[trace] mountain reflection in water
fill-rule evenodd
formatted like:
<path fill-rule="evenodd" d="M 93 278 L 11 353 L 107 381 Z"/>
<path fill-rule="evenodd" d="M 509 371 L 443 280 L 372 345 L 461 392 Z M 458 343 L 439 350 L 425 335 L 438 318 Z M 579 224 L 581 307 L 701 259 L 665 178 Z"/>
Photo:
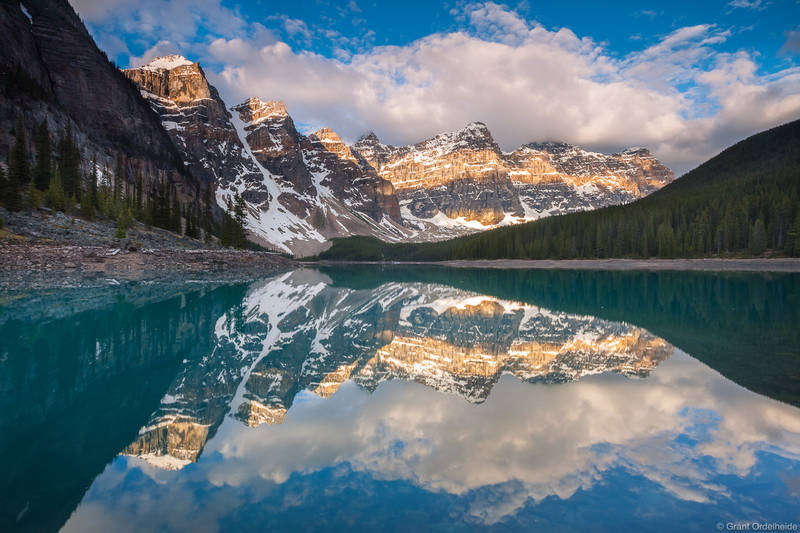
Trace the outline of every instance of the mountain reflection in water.
<path fill-rule="evenodd" d="M 161 406 L 135 443 L 125 449 L 124 454 L 137 455 L 159 467 L 179 468 L 194 460 L 229 412 L 250 426 L 282 423 L 297 394 L 306 390 L 324 398 L 332 396 L 347 379 L 372 392 L 383 382 L 397 378 L 422 383 L 438 391 L 453 393 L 475 404 L 485 401 L 500 376 L 507 372 L 527 382 L 561 383 L 604 372 L 616 372 L 632 376 L 644 376 L 673 353 L 674 347 L 638 327 L 583 316 L 570 315 L 435 284 L 388 283 L 370 291 L 330 287 L 330 279 L 314 271 L 299 270 L 252 287 L 242 303 L 218 320 L 215 328 L 216 344 L 208 356 L 184 366 L 162 401 Z"/>
<path fill-rule="evenodd" d="M 800 522 L 800 408 L 745 390 L 716 371 L 737 377 L 737 367 L 710 368 L 691 356 L 710 362 L 724 361 L 724 350 L 741 357 L 748 331 L 727 315 L 661 339 L 637 323 L 680 323 L 688 312 L 707 313 L 696 298 L 710 282 L 721 295 L 711 305 L 726 309 L 746 305 L 748 322 L 773 340 L 747 364 L 765 371 L 747 378 L 763 390 L 792 391 L 799 341 L 788 333 L 797 323 L 798 276 L 711 278 L 693 274 L 550 273 L 523 278 L 509 271 L 484 271 L 468 283 L 463 273 L 415 269 L 357 274 L 351 269 L 299 270 L 248 285 L 129 287 L 78 298 L 54 293 L 0 310 L 0 332 L 6 340 L 0 365 L 0 465 L 8 474 L 1 486 L 0 530 L 131 531 L 196 531 L 341 529 L 462 530 L 484 529 L 599 530 L 716 530 L 716 523 L 762 520 Z M 614 310 L 631 298 L 639 300 L 622 322 Z M 771 353 L 786 371 L 777 382 Z M 686 346 L 699 347 L 697 354 L 682 351 Z M 708 333 L 701 344 L 695 331 Z"/>

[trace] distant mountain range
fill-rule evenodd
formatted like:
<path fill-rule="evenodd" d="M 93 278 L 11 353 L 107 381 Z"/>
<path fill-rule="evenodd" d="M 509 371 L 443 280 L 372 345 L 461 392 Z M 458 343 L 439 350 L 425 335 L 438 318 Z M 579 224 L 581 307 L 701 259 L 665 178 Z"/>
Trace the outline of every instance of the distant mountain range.
<path fill-rule="evenodd" d="M 124 70 L 125 75 L 137 84 L 182 153 L 189 171 L 217 184 L 216 201 L 224 206 L 227 198 L 239 192 L 248 203 L 248 229 L 256 242 L 303 255 L 325 249 L 330 238 L 354 235 L 371 235 L 391 242 L 436 240 L 553 215 L 630 202 L 662 187 L 673 180 L 674 174 L 642 147 L 611 155 L 595 153 L 564 143 L 532 143 L 506 154 L 499 148 L 485 124 L 477 122 L 411 146 L 395 147 L 383 143 L 371 132 L 350 147 L 329 127 L 304 136 L 298 131 L 283 102 L 250 99 L 228 110 L 216 89 L 208 81 L 200 65 L 177 55 L 157 58 L 142 67 Z"/>
<path fill-rule="evenodd" d="M 734 257 L 771 255 L 800 256 L 800 119 L 755 135 L 734 145 L 685 175 L 650 195 L 624 206 L 614 206 L 497 229 L 436 243 L 392 243 L 366 237 L 354 237 L 336 240 L 331 248 L 319 255 L 321 259 L 336 260 L 437 261 L 459 259 L 531 259 L 691 257 L 730 256 Z"/>
<path fill-rule="evenodd" d="M 627 203 L 647 195 L 673 181 L 673 173 L 644 148 L 633 148 L 607 156 L 561 142 L 531 143 L 510 152 L 502 152 L 484 123 L 474 122 L 457 131 L 442 134 L 414 145 L 397 147 L 383 143 L 371 132 L 349 146 L 329 127 L 307 135 L 298 131 L 284 103 L 253 98 L 229 108 L 208 80 L 200 65 L 177 55 L 157 58 L 141 67 L 120 71 L 96 45 L 67 0 L 27 0 L 0 4 L 0 43 L 5 51 L 0 58 L 0 153 L 11 151 L 17 118 L 22 118 L 29 155 L 38 125 L 47 120 L 54 147 L 69 125 L 80 152 L 83 181 L 100 167 L 109 179 L 123 182 L 128 197 L 136 192 L 138 205 L 162 191 L 172 192 L 181 213 L 202 211 L 202 204 L 212 204 L 213 216 L 219 221 L 231 198 L 241 194 L 246 204 L 246 225 L 251 241 L 300 256 L 317 253 L 329 247 L 331 239 L 355 235 L 372 236 L 388 242 L 434 241 L 565 213 Z M 90 167 L 94 157 L 99 167 Z"/>

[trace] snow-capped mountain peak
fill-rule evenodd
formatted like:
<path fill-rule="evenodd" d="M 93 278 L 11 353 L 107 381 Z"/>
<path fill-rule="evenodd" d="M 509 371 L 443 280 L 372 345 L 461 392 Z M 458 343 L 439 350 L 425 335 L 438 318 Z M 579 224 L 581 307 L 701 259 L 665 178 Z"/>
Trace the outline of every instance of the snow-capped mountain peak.
<path fill-rule="evenodd" d="M 247 100 L 232 108 L 232 109 L 241 114 L 246 124 L 255 124 L 274 117 L 280 117 L 284 118 L 289 116 L 285 103 L 283 101 L 269 100 L 263 100 L 258 97 L 252 97 Z"/>
<path fill-rule="evenodd" d="M 167 55 L 165 56 L 157 57 L 139 68 L 147 70 L 171 70 L 183 66 L 192 66 L 194 63 L 181 55 Z"/>
<path fill-rule="evenodd" d="M 183 156 L 191 173 L 215 185 L 217 202 L 223 210 L 232 194 L 241 194 L 247 204 L 249 237 L 260 244 L 301 255 L 312 254 L 326 248 L 328 239 L 353 235 L 372 235 L 387 241 L 413 241 L 438 240 L 551 215 L 630 202 L 672 181 L 673 174 L 645 149 L 631 148 L 618 154 L 606 155 L 561 142 L 530 143 L 510 153 L 502 153 L 485 122 L 471 122 L 459 130 L 443 133 L 409 146 L 384 145 L 372 131 L 349 147 L 333 129 L 326 127 L 306 136 L 297 130 L 284 102 L 252 97 L 229 110 L 198 64 L 178 55 L 159 57 L 139 69 L 126 69 L 125 74 L 138 84 Z"/>

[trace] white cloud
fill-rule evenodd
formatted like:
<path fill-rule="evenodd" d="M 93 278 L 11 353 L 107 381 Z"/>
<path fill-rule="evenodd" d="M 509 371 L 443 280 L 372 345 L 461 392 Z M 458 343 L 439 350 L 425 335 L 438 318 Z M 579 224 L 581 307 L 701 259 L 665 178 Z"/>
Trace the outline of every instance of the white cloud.
<path fill-rule="evenodd" d="M 472 405 L 456 395 L 441 393 L 415 383 L 392 381 L 381 384 L 372 395 L 347 382 L 327 401 L 307 393 L 306 401 L 294 403 L 283 424 L 252 429 L 229 417 L 203 452 L 206 459 L 181 474 L 160 471 L 142 461 L 131 460 L 130 471 L 139 469 L 157 482 L 146 491 L 121 491 L 126 471 L 111 467 L 95 481 L 84 502 L 66 523 L 64 531 L 81 531 L 100 515 L 115 517 L 118 524 L 141 524 L 134 518 L 146 516 L 151 530 L 157 524 L 172 525 L 178 520 L 214 525 L 242 505 L 269 505 L 274 488 L 291 478 L 343 465 L 378 480 L 401 480 L 431 491 L 458 495 L 465 501 L 460 518 L 493 525 L 531 501 L 539 502 L 549 497 L 568 499 L 580 489 L 588 491 L 605 480 L 606 472 L 619 469 L 632 476 L 647 478 L 677 499 L 702 503 L 729 499 L 740 484 L 730 479 L 764 475 L 758 467 L 759 454 L 770 453 L 791 460 L 800 459 L 800 412 L 797 408 L 751 393 L 680 351 L 643 380 L 614 376 L 589 377 L 579 382 L 554 385 L 528 384 L 504 375 L 484 404 Z M 334 502 L 337 495 L 334 481 L 329 491 Z"/>
<path fill-rule="evenodd" d="M 236 12 L 223 6 L 221 0 L 70 0 L 71 4 L 84 21 L 92 28 L 94 36 L 101 48 L 109 49 L 118 35 L 135 36 L 132 41 L 148 50 L 162 42 L 171 42 L 187 55 L 200 48 L 203 43 L 198 41 L 198 34 L 206 32 L 229 35 L 237 34 L 245 29 L 247 24 Z"/>
<path fill-rule="evenodd" d="M 729 7 L 736 9 L 750 9 L 760 11 L 766 8 L 769 4 L 771 3 L 763 0 L 733 0 L 728 3 Z"/>
<path fill-rule="evenodd" d="M 747 52 L 720 54 L 717 47 L 729 37 L 731 31 L 707 23 L 679 28 L 645 48 L 620 58 L 589 37 L 580 37 L 567 28 L 553 30 L 529 23 L 515 11 L 494 3 L 470 4 L 454 16 L 464 24 L 464 31 L 434 34 L 402 46 L 368 47 L 372 35 L 354 39 L 286 18 L 283 30 L 305 40 L 324 41 L 332 47 L 333 58 L 308 51 L 294 50 L 261 24 L 247 24 L 215 0 L 204 0 L 189 8 L 194 17 L 175 17 L 153 10 L 155 4 L 187 4 L 156 0 L 98 2 L 74 0 L 82 14 L 92 20 L 114 20 L 112 27 L 142 24 L 142 33 L 162 36 L 148 43 L 172 43 L 201 63 L 230 106 L 252 96 L 284 100 L 297 122 L 329 125 L 349 141 L 372 129 L 386 142 L 397 144 L 412 143 L 475 120 L 485 121 L 502 147 L 509 150 L 529 141 L 564 140 L 607 152 L 631 145 L 646 145 L 679 173 L 697 165 L 739 139 L 758 131 L 800 117 L 800 73 L 793 66 L 766 76 L 759 73 L 756 57 Z M 221 21 L 206 42 L 187 42 L 198 28 L 217 18 Z M 115 18 L 109 15 L 130 2 L 133 11 Z"/>
<path fill-rule="evenodd" d="M 800 116 L 800 87 L 795 69 L 788 69 L 768 77 L 756 74 L 756 64 L 748 54 L 718 54 L 714 46 L 728 39 L 730 32 L 708 24 L 679 28 L 652 46 L 618 59 L 588 37 L 580 38 L 567 28 L 554 31 L 528 24 L 515 13 L 493 3 L 470 6 L 467 16 L 473 31 L 435 34 L 403 46 L 377 47 L 343 61 L 307 52 L 295 52 L 281 42 L 259 48 L 237 39 L 218 39 L 209 48 L 213 59 L 225 65 L 214 80 L 229 99 L 239 101 L 253 95 L 284 100 L 295 117 L 304 122 L 329 125 L 350 141 L 372 129 L 386 142 L 408 144 L 478 119 L 486 122 L 501 145 L 508 150 L 533 140 L 561 139 L 606 151 L 630 145 L 647 145 L 668 164 L 680 171 L 689 169 L 744 136 Z M 231 46 L 241 50 L 235 57 L 229 54 Z M 690 87 L 679 91 L 678 84 Z"/>

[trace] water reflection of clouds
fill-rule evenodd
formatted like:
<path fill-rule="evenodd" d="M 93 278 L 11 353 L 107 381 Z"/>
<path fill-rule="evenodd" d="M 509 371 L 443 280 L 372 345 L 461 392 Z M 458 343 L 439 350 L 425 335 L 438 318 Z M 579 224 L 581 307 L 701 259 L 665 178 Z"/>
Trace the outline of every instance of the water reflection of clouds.
<path fill-rule="evenodd" d="M 563 385 L 530 385 L 505 375 L 484 404 L 473 405 L 454 395 L 443 394 L 414 383 L 395 381 L 383 383 L 372 395 L 349 382 L 328 400 L 312 399 L 294 404 L 283 425 L 248 428 L 233 420 L 226 420 L 198 463 L 180 472 L 164 472 L 135 459 L 125 460 L 151 482 L 167 479 L 171 482 L 155 492 L 122 490 L 124 475 L 115 462 L 98 480 L 65 529 L 78 530 L 99 512 L 131 518 L 152 506 L 168 504 L 183 521 L 189 513 L 204 517 L 201 530 L 217 522 L 217 516 L 229 514 L 244 502 L 267 498 L 291 476 L 306 475 L 339 465 L 379 480 L 399 480 L 435 493 L 446 493 L 462 497 L 471 518 L 491 525 L 530 502 L 553 496 L 566 499 L 601 482 L 613 468 L 650 480 L 678 499 L 704 503 L 732 496 L 723 475 L 752 476 L 762 451 L 797 461 L 800 457 L 800 409 L 750 393 L 679 351 L 644 380 L 603 375 Z M 289 507 L 310 495 L 303 492 L 280 496 Z"/>

